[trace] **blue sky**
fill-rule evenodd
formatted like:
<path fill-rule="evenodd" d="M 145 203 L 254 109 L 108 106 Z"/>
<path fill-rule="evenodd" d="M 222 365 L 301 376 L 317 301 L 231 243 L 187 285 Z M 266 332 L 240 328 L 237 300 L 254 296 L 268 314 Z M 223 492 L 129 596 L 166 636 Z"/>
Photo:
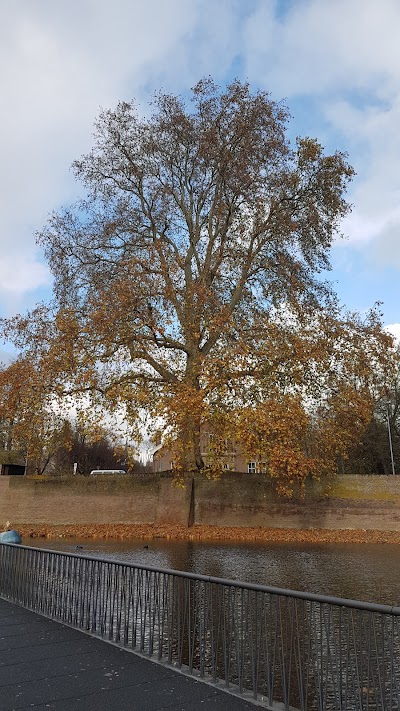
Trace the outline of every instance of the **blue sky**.
<path fill-rule="evenodd" d="M 68 4 L 48 0 L 23 0 L 2 4 L 0 11 L 0 80 L 2 100 L 0 119 L 0 314 L 9 316 L 25 310 L 50 294 L 51 279 L 42 255 L 35 245 L 34 232 L 43 225 L 49 212 L 74 200 L 80 188 L 74 183 L 69 167 L 73 160 L 91 147 L 93 123 L 101 107 L 113 107 L 118 100 L 136 98 L 140 109 L 146 112 L 152 93 L 159 88 L 183 94 L 202 77 L 210 74 L 221 85 L 237 77 L 271 93 L 274 99 L 285 99 L 292 113 L 291 134 L 316 136 L 329 150 L 346 150 L 358 174 L 349 193 L 354 210 L 342 225 L 347 239 L 336 244 L 332 253 L 333 271 L 331 275 L 339 295 L 349 308 L 364 312 L 376 301 L 383 301 L 384 322 L 400 337 L 400 45 L 398 38 L 400 4 L 398 0 L 167 0 L 69 0 Z"/>

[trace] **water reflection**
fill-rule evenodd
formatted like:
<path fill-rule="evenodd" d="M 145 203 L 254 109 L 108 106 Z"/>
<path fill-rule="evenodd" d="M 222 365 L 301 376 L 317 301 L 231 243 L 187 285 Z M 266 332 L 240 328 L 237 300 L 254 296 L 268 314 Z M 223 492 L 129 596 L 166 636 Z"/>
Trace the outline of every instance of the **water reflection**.
<path fill-rule="evenodd" d="M 135 540 L 127 541 L 75 539 L 36 539 L 28 541 L 30 545 L 86 554 L 110 557 L 125 562 L 182 570 L 220 577 L 336 596 L 396 605 L 400 605 L 400 546 L 387 544 L 312 544 L 272 543 L 268 544 L 210 543 L 187 541 L 167 541 L 163 539 L 155 539 L 151 541 Z"/>

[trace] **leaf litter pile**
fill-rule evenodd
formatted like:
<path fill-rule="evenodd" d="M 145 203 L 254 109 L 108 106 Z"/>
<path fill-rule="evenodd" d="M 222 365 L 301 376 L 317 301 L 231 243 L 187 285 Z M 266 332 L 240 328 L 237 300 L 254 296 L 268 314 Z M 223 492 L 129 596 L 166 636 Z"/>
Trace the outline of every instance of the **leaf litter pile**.
<path fill-rule="evenodd" d="M 196 525 L 189 527 L 179 525 L 131 524 L 93 524 L 75 525 L 21 524 L 14 523 L 11 527 L 16 528 L 24 539 L 29 538 L 74 538 L 126 540 L 135 539 L 153 539 L 210 541 L 267 542 L 335 543 L 383 543 L 400 544 L 400 531 L 361 530 L 349 529 L 334 530 L 318 529 L 297 529 L 250 527 L 222 527 L 202 525 Z"/>

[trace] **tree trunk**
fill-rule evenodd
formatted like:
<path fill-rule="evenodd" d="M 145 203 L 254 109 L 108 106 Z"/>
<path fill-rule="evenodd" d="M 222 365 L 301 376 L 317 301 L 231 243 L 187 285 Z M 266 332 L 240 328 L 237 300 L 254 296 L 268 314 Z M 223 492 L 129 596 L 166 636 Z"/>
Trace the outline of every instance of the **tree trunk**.
<path fill-rule="evenodd" d="M 198 364 L 195 357 L 189 357 L 186 368 L 185 387 L 187 390 L 186 407 L 183 405 L 181 433 L 182 457 L 183 470 L 185 475 L 189 475 L 204 469 L 204 463 L 201 454 L 201 441 L 200 437 L 201 433 L 202 409 L 203 401 L 198 372 Z"/>
<path fill-rule="evenodd" d="M 13 438 L 13 429 L 14 421 L 15 420 L 11 419 L 8 424 L 7 433 L 7 437 L 5 445 L 5 449 L 9 451 L 12 450 Z"/>
<path fill-rule="evenodd" d="M 204 468 L 204 463 L 201 454 L 200 431 L 200 417 L 196 417 L 196 414 L 188 415 L 185 423 L 184 423 L 181 435 L 182 447 L 182 461 L 184 474 L 188 476 Z"/>

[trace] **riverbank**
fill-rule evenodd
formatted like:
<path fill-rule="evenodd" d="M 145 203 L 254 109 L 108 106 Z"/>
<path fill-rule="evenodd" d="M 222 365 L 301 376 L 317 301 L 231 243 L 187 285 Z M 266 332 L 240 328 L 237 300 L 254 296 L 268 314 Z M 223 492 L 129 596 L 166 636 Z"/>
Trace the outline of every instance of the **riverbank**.
<path fill-rule="evenodd" d="M 150 540 L 159 538 L 169 540 L 218 541 L 257 542 L 286 542 L 323 543 L 381 543 L 400 544 L 400 531 L 360 530 L 292 529 L 252 527 L 222 527 L 203 525 L 195 525 L 190 528 L 178 525 L 167 525 L 145 524 L 141 525 L 127 524 L 48 525 L 44 524 L 14 524 L 10 526 L 17 529 L 21 535 L 24 543 L 26 539 L 43 538 L 74 538 L 127 540 L 134 539 Z"/>

